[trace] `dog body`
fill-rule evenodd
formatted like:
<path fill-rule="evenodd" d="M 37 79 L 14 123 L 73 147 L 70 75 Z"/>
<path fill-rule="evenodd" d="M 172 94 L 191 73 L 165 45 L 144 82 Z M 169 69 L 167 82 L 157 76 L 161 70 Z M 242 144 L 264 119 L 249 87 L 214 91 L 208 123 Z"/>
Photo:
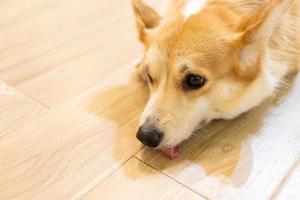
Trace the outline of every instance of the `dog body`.
<path fill-rule="evenodd" d="M 161 149 L 172 148 L 190 136 L 193 132 L 214 119 L 231 119 L 260 104 L 275 91 L 288 73 L 297 69 L 299 65 L 300 33 L 299 2 L 294 0 L 228 0 L 222 1 L 186 0 L 172 1 L 168 9 L 162 17 L 153 9 L 140 0 L 133 0 L 133 6 L 135 13 L 140 40 L 145 45 L 145 52 L 138 72 L 148 81 L 151 94 L 149 100 L 141 117 L 141 126 L 138 132 L 137 136 L 145 145 Z"/>

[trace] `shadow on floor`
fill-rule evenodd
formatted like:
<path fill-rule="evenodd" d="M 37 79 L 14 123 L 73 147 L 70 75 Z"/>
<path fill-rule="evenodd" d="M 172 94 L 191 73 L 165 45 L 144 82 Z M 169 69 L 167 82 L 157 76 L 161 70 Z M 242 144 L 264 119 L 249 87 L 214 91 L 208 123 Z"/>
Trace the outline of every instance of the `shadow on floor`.
<path fill-rule="evenodd" d="M 220 120 L 213 122 L 203 129 L 197 132 L 186 141 L 181 144 L 181 155 L 177 160 L 171 161 L 158 151 L 146 148 L 137 154 L 137 157 L 153 167 L 170 175 L 177 174 L 182 170 L 190 166 L 204 170 L 203 176 L 213 176 L 221 179 L 225 178 L 230 180 L 236 188 L 240 186 L 247 180 L 251 171 L 252 161 L 251 138 L 258 136 L 265 121 L 267 116 L 273 108 L 279 105 L 281 100 L 288 92 L 294 76 L 287 77 L 289 83 L 280 89 L 275 97 L 267 99 L 263 104 L 247 113 L 242 115 L 236 119 L 229 121 Z M 88 111 L 108 120 L 113 120 L 118 126 L 117 135 L 114 146 L 124 150 L 133 147 L 123 140 L 128 140 L 132 141 L 132 145 L 137 145 L 138 141 L 134 138 L 138 125 L 139 117 L 146 103 L 148 96 L 148 90 L 144 83 L 141 83 L 137 75 L 133 75 L 128 85 L 113 88 L 101 93 L 92 99 L 88 107 Z M 125 174 L 130 178 L 135 179 L 146 177 L 154 173 L 154 175 L 159 172 L 155 171 L 144 170 L 143 162 L 138 170 L 143 170 L 142 173 L 130 173 L 133 169 L 124 169 Z M 119 160 L 119 152 L 115 150 L 114 155 Z"/>

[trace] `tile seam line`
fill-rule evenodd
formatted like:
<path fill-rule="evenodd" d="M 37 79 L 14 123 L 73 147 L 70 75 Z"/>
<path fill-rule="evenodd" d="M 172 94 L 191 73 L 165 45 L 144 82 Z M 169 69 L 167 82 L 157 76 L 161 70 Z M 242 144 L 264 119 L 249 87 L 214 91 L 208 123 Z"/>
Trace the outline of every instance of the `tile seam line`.
<path fill-rule="evenodd" d="M 45 109 L 50 110 L 51 107 L 45 104 L 36 98 L 30 95 L 24 91 L 19 89 L 17 86 L 10 85 L 8 82 L 1 80 L 2 81 L 10 87 L 11 87 L 17 91 L 18 92 L 22 94 L 36 103 Z"/>
<path fill-rule="evenodd" d="M 287 184 L 289 179 L 292 175 L 298 165 L 299 163 L 300 165 L 300 158 L 298 157 L 294 163 L 293 163 L 291 167 L 288 171 L 286 175 L 279 184 L 274 190 L 273 194 L 271 196 L 270 200 L 276 200 L 277 198 L 283 190 L 286 185 Z"/>
<path fill-rule="evenodd" d="M 97 178 L 89 184 L 86 186 L 82 188 L 84 189 L 80 191 L 71 198 L 71 200 L 80 200 L 87 196 L 87 195 L 95 189 L 103 182 L 110 177 L 121 168 L 128 162 L 133 158 L 134 158 L 134 155 L 142 149 L 140 149 L 133 153 L 129 158 L 124 161 L 120 163 L 120 165 L 115 168 L 104 177 L 100 177 L 99 180 Z"/>
<path fill-rule="evenodd" d="M 93 91 L 97 88 L 98 88 L 102 81 L 105 81 L 105 76 L 99 79 L 100 81 L 96 84 L 87 88 L 83 91 L 75 95 L 73 98 L 53 104 L 54 105 L 52 105 L 48 107 L 52 109 L 55 108 L 60 107 L 70 102 L 75 99 L 85 95 Z M 134 59 L 132 59 L 128 62 L 124 64 L 119 68 L 114 71 L 116 71 L 120 70 L 120 69 L 128 67 L 130 65 L 134 65 L 138 63 L 141 58 L 141 55 L 138 54 Z M 136 66 L 132 66 L 133 68 Z"/>
<path fill-rule="evenodd" d="M 135 158 L 145 164 L 161 174 L 165 175 L 167 177 L 176 182 L 185 188 L 197 195 L 206 200 L 210 200 L 210 199 L 201 194 L 195 190 L 186 185 L 175 179 L 166 173 L 162 171 L 159 170 L 153 166 L 142 160 L 138 157 L 135 154 L 134 156 Z"/>
<path fill-rule="evenodd" d="M 75 96 L 67 101 L 51 106 L 44 105 L 43 103 L 39 101 L 27 94 L 23 91 L 20 90 L 14 86 L 10 85 L 6 82 L 2 80 L 1 81 L 6 84 L 10 87 L 14 89 L 18 92 L 22 94 L 26 97 L 30 99 L 45 109 L 45 110 L 38 115 L 29 119 L 23 123 L 22 123 L 16 127 L 8 131 L 6 131 L 5 130 L 4 135 L 0 136 L 0 140 L 11 133 L 12 132 L 22 127 L 47 113 L 52 110 L 60 107 L 63 106 L 69 102 L 81 96 L 83 96 L 88 93 L 94 90 L 98 85 L 90 87 L 81 93 Z M 141 57 L 137 57 L 121 67 L 121 68 L 126 67 L 131 64 L 137 63 L 140 58 Z M 140 148 L 139 152 L 141 150 Z"/>
<path fill-rule="evenodd" d="M 46 110 L 40 113 L 40 114 L 25 121 L 25 122 L 20 124 L 16 127 L 10 130 L 4 132 L 4 135 L 0 136 L 0 141 L 7 136 L 11 134 L 15 131 L 22 127 L 27 125 L 29 123 L 43 116 L 51 110 Z"/>
<path fill-rule="evenodd" d="M 93 33 L 107 24 L 103 24 L 96 26 L 93 28 L 89 28 L 88 30 L 84 31 L 83 31 L 77 35 L 76 35 L 70 39 L 64 41 L 50 48 L 45 49 L 45 50 L 40 52 L 36 55 L 18 62 L 7 67 L 2 70 L 0 70 L 0 73 L 2 73 L 22 64 L 24 62 L 29 62 L 47 53 L 52 51 L 56 48 L 58 48 L 71 43 L 87 35 L 91 34 L 95 34 L 97 33 Z M 107 23 L 111 23 L 114 22 L 120 18 L 112 18 L 114 19 L 109 22 L 105 22 Z M 124 17 L 128 17 L 131 15 L 127 15 Z M 119 19 L 123 19 L 123 16 L 122 18 Z"/>

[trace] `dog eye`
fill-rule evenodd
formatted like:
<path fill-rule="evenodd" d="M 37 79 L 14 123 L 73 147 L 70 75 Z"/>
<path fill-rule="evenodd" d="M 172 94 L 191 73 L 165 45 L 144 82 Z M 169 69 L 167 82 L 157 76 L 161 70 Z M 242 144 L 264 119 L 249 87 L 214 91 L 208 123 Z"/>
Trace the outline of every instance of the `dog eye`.
<path fill-rule="evenodd" d="M 147 73 L 148 81 L 149 79 L 150 84 L 153 84 L 153 79 L 149 73 Z"/>
<path fill-rule="evenodd" d="M 184 87 L 187 89 L 198 89 L 204 86 L 207 80 L 203 77 L 198 75 L 190 74 L 186 76 L 184 82 Z"/>

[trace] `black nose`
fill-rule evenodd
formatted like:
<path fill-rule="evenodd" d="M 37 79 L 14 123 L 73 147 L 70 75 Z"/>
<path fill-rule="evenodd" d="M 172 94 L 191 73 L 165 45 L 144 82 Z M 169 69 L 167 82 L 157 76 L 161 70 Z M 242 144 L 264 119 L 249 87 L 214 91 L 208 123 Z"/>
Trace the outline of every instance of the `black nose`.
<path fill-rule="evenodd" d="M 163 135 L 163 133 L 159 132 L 159 131 L 152 127 L 145 127 L 141 126 L 138 130 L 136 137 L 145 145 L 153 148 L 159 146 L 160 143 L 162 139 Z"/>

